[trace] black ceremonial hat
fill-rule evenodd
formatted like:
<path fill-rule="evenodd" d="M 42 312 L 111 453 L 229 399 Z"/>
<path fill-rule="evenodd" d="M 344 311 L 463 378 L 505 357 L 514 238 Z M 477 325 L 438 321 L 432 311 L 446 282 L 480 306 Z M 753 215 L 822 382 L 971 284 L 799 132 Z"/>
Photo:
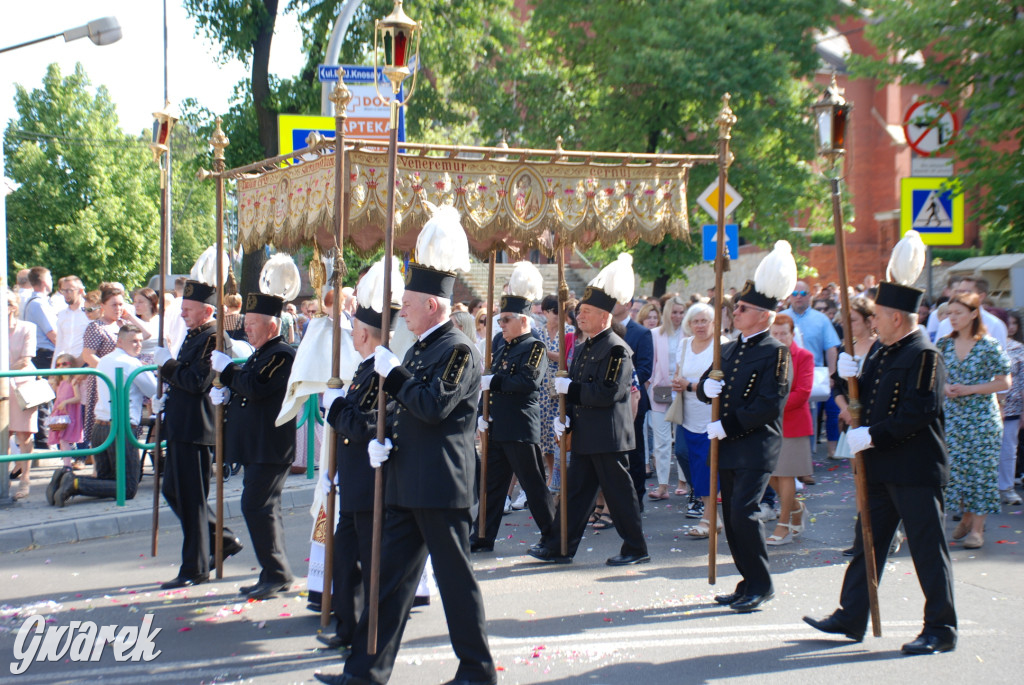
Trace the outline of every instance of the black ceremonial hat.
<path fill-rule="evenodd" d="M 216 291 L 215 287 L 195 280 L 186 280 L 183 291 L 183 299 L 214 305 L 216 304 Z"/>
<path fill-rule="evenodd" d="M 354 317 L 368 326 L 378 329 L 383 329 L 383 317 L 382 312 L 378 312 L 371 308 L 358 305 Z M 391 306 L 390 330 L 394 331 L 400 309 L 399 307 Z"/>
<path fill-rule="evenodd" d="M 280 297 L 273 295 L 252 292 L 247 295 L 246 301 L 245 312 L 262 314 L 273 317 L 280 317 L 284 304 L 284 300 Z"/>
<path fill-rule="evenodd" d="M 924 291 L 914 287 L 888 282 L 881 282 L 878 287 L 877 296 L 875 302 L 876 306 L 883 306 L 909 313 L 917 313 Z"/>
<path fill-rule="evenodd" d="M 452 299 L 456 277 L 455 273 L 438 270 L 416 263 L 409 263 L 406 274 L 406 290 L 448 299 Z"/>
<path fill-rule="evenodd" d="M 734 301 L 743 301 L 762 309 L 770 311 L 774 311 L 778 303 L 778 300 L 758 292 L 755 285 L 752 280 L 747 280 L 742 290 L 734 297 Z"/>
<path fill-rule="evenodd" d="M 513 313 L 523 315 L 529 314 L 532 302 L 524 297 L 512 295 L 503 295 L 500 304 L 500 313 Z"/>
<path fill-rule="evenodd" d="M 587 304 L 598 308 L 608 312 L 612 312 L 617 302 L 616 300 L 599 287 L 588 285 L 579 304 Z"/>

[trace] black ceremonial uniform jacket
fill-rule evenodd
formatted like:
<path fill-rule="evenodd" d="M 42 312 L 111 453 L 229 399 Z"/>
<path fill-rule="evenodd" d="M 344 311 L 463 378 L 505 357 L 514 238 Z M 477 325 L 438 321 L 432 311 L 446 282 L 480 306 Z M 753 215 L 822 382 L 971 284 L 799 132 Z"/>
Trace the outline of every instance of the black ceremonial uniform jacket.
<path fill-rule="evenodd" d="M 793 377 L 790 352 L 787 347 L 764 331 L 744 341 L 738 339 L 723 346 L 721 354 L 721 366 L 725 375 L 720 406 L 720 420 L 727 436 L 719 446 L 719 467 L 726 469 L 749 469 L 771 471 L 775 469 L 781 452 L 783 433 L 783 414 Z M 703 393 L 703 382 L 710 372 L 709 368 L 698 383 L 697 397 L 706 404 L 712 401 Z"/>
<path fill-rule="evenodd" d="M 161 368 L 163 379 L 170 387 L 166 397 L 164 426 L 166 440 L 172 441 L 208 445 L 215 444 L 214 410 L 212 402 L 208 396 L 215 374 L 210 363 L 211 354 L 216 347 L 216 323 L 212 320 L 188 331 L 176 359 L 167 361 Z"/>
<path fill-rule="evenodd" d="M 379 378 L 374 369 L 374 360 L 372 356 L 359 365 L 344 397 L 337 399 L 329 409 L 327 420 L 336 432 L 337 448 L 338 488 L 340 501 L 339 511 L 348 513 L 373 511 L 375 470 L 370 466 L 367 450 L 368 442 L 376 437 L 377 407 L 379 392 Z M 386 474 L 388 467 L 387 461 L 382 468 Z"/>
<path fill-rule="evenodd" d="M 490 439 L 499 442 L 521 442 L 539 444 L 541 435 L 539 398 L 543 375 L 546 368 L 546 348 L 530 331 L 501 346 L 493 355 L 491 371 L 493 377 L 489 387 Z"/>
<path fill-rule="evenodd" d="M 478 354 L 474 344 L 448 320 L 407 350 L 403 365 L 392 370 L 384 385 L 385 391 L 397 401 L 393 422 L 393 449 L 390 454 L 386 499 L 387 505 L 411 508 L 469 508 L 475 501 L 476 457 L 474 439 L 480 381 Z"/>
<path fill-rule="evenodd" d="M 635 446 L 634 424 L 629 397 L 633 371 L 632 354 L 626 342 L 608 328 L 592 338 L 589 338 L 576 349 L 570 372 L 570 384 L 566 397 L 567 415 L 570 419 L 569 429 L 572 433 L 572 455 L 598 454 L 631 451 Z"/>
<path fill-rule="evenodd" d="M 859 386 L 862 404 L 861 425 L 868 426 L 874 447 L 864 451 L 865 472 L 869 481 L 908 485 L 946 486 L 949 474 L 949 458 L 945 443 L 943 403 L 946 369 L 939 351 L 918 330 L 892 344 L 879 348 L 865 360 Z"/>
<path fill-rule="evenodd" d="M 276 336 L 262 345 L 242 365 L 230 364 L 221 373 L 221 382 L 232 391 L 228 404 L 225 408 L 225 446 L 229 461 L 244 464 L 290 464 L 295 458 L 296 422 L 294 418 L 278 427 L 275 423 L 286 395 L 288 383 L 296 350 Z"/>

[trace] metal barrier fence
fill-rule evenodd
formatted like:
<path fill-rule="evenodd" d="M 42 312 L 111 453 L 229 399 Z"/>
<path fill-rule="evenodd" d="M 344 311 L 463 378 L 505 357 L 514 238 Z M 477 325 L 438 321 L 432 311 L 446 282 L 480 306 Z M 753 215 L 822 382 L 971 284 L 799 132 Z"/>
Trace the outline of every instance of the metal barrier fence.
<path fill-rule="evenodd" d="M 129 413 L 129 388 L 138 374 L 148 371 L 156 371 L 156 365 L 147 365 L 136 369 L 125 379 L 123 369 L 117 368 L 113 379 L 98 370 L 86 367 L 71 369 L 37 369 L 25 371 L 9 371 L 0 373 L 0 377 L 6 378 L 91 375 L 106 383 L 109 389 L 112 403 L 110 433 L 100 445 L 75 450 L 52 450 L 34 451 L 30 454 L 0 454 L 0 463 L 68 458 L 79 458 L 104 452 L 116 440 L 116 459 L 115 464 L 117 506 L 125 506 L 126 487 L 125 474 L 126 443 L 138 449 L 149 451 L 156 447 L 155 443 L 145 443 L 136 438 L 131 429 Z M 306 479 L 314 478 L 315 458 L 315 425 L 324 423 L 317 396 L 312 394 L 307 400 L 295 427 L 306 426 Z M 12 384 L 10 401 L 14 401 Z M 1 449 L 6 452 L 7 446 L 3 445 Z M 1 475 L 6 479 L 6 471 Z"/>

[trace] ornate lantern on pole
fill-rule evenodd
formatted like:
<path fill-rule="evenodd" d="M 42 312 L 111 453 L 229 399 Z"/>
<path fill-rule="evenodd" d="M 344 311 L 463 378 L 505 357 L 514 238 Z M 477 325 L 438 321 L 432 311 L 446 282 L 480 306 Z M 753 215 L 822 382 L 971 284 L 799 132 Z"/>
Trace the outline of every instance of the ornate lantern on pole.
<path fill-rule="evenodd" d="M 843 324 L 845 352 L 851 356 L 855 354 L 850 318 L 849 283 L 841 198 L 841 169 L 839 165 L 846 152 L 849 117 L 853 107 L 844 97 L 834 73 L 830 84 L 820 100 L 812 106 L 815 124 L 817 154 L 828 162 L 832 195 L 833 218 Z M 878 579 L 863 457 L 858 453 L 853 460 L 857 502 L 868 580 L 868 591 L 873 633 L 876 637 L 881 637 L 881 623 L 877 592 Z M 857 379 L 852 377 L 848 382 L 849 406 L 853 427 L 858 427 L 861 407 Z"/>
<path fill-rule="evenodd" d="M 403 8 L 403 0 L 396 0 L 394 8 L 388 16 L 375 22 L 374 47 L 374 79 L 375 87 L 381 99 L 391 101 L 391 119 L 390 126 L 392 131 L 397 129 L 399 107 L 406 105 L 411 97 L 415 88 L 416 77 L 409 64 L 418 65 L 421 30 L 421 25 L 406 15 Z M 391 83 L 392 97 L 387 99 L 380 92 L 377 73 L 379 48 L 383 43 L 384 55 L 383 74 Z M 413 78 L 409 91 L 401 101 L 399 97 L 403 83 L 411 74 Z M 409 59 L 409 48 L 412 44 L 415 39 L 415 54 L 412 60 Z"/>

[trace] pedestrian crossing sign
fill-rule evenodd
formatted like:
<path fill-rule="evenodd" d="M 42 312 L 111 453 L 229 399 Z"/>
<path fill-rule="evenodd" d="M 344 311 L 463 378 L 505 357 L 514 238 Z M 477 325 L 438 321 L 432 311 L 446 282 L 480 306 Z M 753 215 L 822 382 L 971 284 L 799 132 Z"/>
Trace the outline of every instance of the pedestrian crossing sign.
<path fill-rule="evenodd" d="M 940 178 L 911 177 L 901 179 L 901 188 L 900 235 L 904 235 L 910 230 L 917 231 L 926 245 L 941 246 L 958 246 L 964 243 L 964 197 L 958 186 L 955 178 Z"/>

